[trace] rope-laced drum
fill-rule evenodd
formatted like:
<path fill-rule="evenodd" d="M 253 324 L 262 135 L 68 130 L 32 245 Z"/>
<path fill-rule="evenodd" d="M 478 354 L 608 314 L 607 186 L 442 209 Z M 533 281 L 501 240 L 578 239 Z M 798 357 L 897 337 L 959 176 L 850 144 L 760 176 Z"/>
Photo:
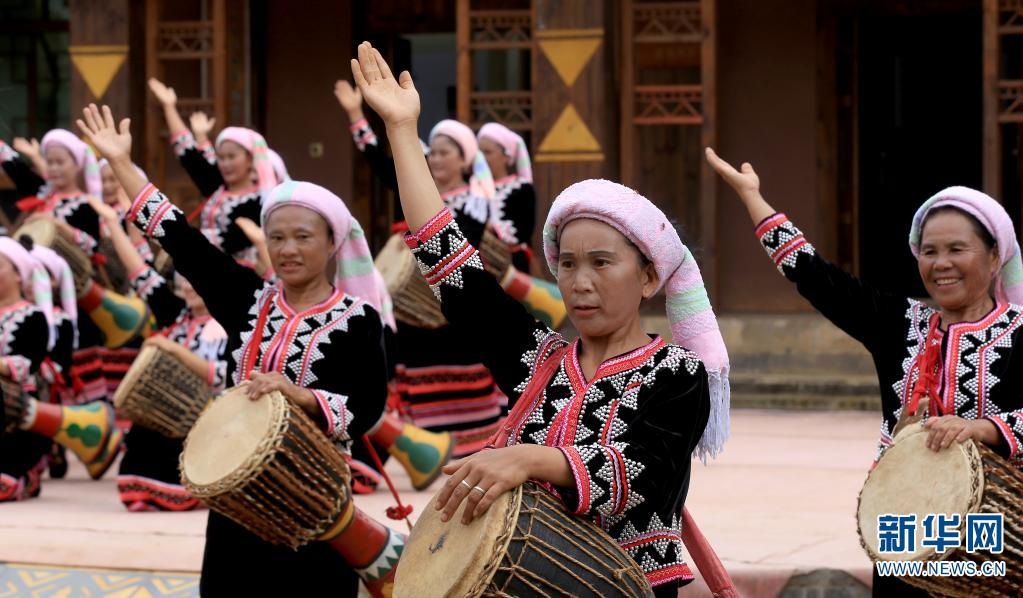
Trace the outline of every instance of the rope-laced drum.
<path fill-rule="evenodd" d="M 461 510 L 447 522 L 441 521 L 441 512 L 431 507 L 424 510 L 414 528 L 399 562 L 395 578 L 394 597 L 464 596 L 473 598 L 481 596 L 652 596 L 652 591 L 641 569 L 618 544 L 602 530 L 588 521 L 569 514 L 555 498 L 534 483 L 528 483 L 499 497 L 483 516 L 466 525 L 461 524 Z"/>
<path fill-rule="evenodd" d="M 342 454 L 306 414 L 277 391 L 255 400 L 249 400 L 242 385 L 228 390 L 212 402 L 189 432 L 180 458 L 182 480 L 189 492 L 212 509 L 230 518 L 267 542 L 295 548 L 322 537 L 336 524 L 350 501 L 349 484 L 350 472 Z"/>
<path fill-rule="evenodd" d="M 140 352 L 115 392 L 114 399 L 115 406 L 131 420 L 156 431 L 170 438 L 182 438 L 186 436 L 205 407 L 213 397 L 213 390 L 204 379 L 196 374 L 172 355 L 152 346 L 145 346 Z"/>
<path fill-rule="evenodd" d="M 872 561 L 920 561 L 926 567 L 928 562 L 944 560 L 975 562 L 979 572 L 984 561 L 1006 561 L 1005 577 L 947 577 L 907 576 L 900 579 L 940 596 L 1023 596 L 1023 476 L 1018 469 L 983 444 L 970 441 L 959 443 L 937 452 L 926 447 L 928 432 L 920 423 L 912 423 L 901 430 L 867 478 L 859 497 L 858 524 L 861 544 Z M 1004 523 L 1004 549 L 1002 554 L 993 555 L 988 552 L 966 552 L 967 517 L 968 513 L 1002 513 Z M 904 553 L 880 552 L 877 516 L 888 515 L 917 515 L 915 551 Z M 929 514 L 960 515 L 960 545 L 939 554 L 934 546 L 924 546 L 920 540 L 926 537 L 922 521 Z"/>
<path fill-rule="evenodd" d="M 439 301 L 430 288 L 420 271 L 413 255 L 404 241 L 401 235 L 393 235 L 387 242 L 376 258 L 375 263 L 384 280 L 392 299 L 395 317 L 404 323 L 423 328 L 434 329 L 447 324 Z"/>

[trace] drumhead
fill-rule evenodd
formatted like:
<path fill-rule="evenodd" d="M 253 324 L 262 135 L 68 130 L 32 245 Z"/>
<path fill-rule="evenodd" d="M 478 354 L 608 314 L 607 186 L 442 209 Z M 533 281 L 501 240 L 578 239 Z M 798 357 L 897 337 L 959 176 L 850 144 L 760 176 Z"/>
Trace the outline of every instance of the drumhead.
<path fill-rule="evenodd" d="M 124 403 L 131 391 L 137 383 L 138 379 L 149 367 L 151 363 L 159 357 L 160 351 L 156 347 L 150 346 L 145 346 L 141 350 L 115 391 L 114 398 L 114 404 L 118 409 L 123 408 Z"/>
<path fill-rule="evenodd" d="M 401 235 L 392 235 L 375 259 L 375 266 L 381 274 L 389 292 L 393 294 L 402 288 L 416 267 L 415 259 Z"/>
<path fill-rule="evenodd" d="M 984 484 L 984 474 L 981 456 L 973 442 L 955 443 L 947 449 L 935 452 L 926 447 L 928 433 L 919 422 L 900 432 L 894 445 L 887 449 L 875 468 L 868 476 L 859 497 L 858 524 L 862 544 L 872 560 L 930 560 L 939 558 L 933 547 L 924 547 L 919 540 L 926 537 L 922 520 L 929 514 L 961 514 L 964 527 L 967 513 L 977 510 L 981 503 Z M 916 551 L 912 553 L 879 553 L 877 516 L 885 514 L 917 516 Z"/>
<path fill-rule="evenodd" d="M 33 239 L 33 242 L 39 244 L 52 248 L 57 234 L 57 229 L 55 223 L 46 219 L 40 219 L 25 224 L 18 228 L 13 238 L 17 239 L 22 235 L 26 235 Z"/>
<path fill-rule="evenodd" d="M 495 568 L 489 566 L 502 558 L 512 537 L 521 502 L 522 490 L 521 486 L 512 491 L 506 492 L 494 502 L 485 514 L 468 525 L 461 524 L 465 501 L 449 522 L 441 522 L 441 512 L 433 508 L 436 497 L 424 508 L 409 537 L 396 569 L 393 598 L 432 596 L 463 596 L 474 598 L 480 596 L 493 576 Z M 475 585 L 479 591 L 469 593 Z"/>
<path fill-rule="evenodd" d="M 196 422 L 186 439 L 181 461 L 183 477 L 192 485 L 199 487 L 215 484 L 262 456 L 257 454 L 265 439 L 276 427 L 286 406 L 281 404 L 287 400 L 277 391 L 253 401 L 248 398 L 242 387 L 234 387 L 212 401 Z"/>

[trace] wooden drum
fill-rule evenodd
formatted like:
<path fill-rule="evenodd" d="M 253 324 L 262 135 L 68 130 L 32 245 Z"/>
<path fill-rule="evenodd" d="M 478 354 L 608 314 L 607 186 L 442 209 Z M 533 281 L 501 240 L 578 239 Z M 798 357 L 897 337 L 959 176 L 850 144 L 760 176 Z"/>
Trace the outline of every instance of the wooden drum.
<path fill-rule="evenodd" d="M 901 430 L 867 478 L 859 497 L 857 518 L 861 544 L 872 561 L 915 561 L 924 562 L 946 560 L 976 562 L 978 570 L 983 561 L 1006 561 L 1005 577 L 958 576 L 954 577 L 919 576 L 901 577 L 904 581 L 939 596 L 1020 596 L 1023 592 L 1023 508 L 1023 473 L 983 444 L 969 441 L 935 452 L 926 447 L 928 433 L 921 423 L 913 423 Z M 967 513 L 1002 513 L 1004 524 L 1004 550 L 1000 555 L 982 551 L 967 553 Z M 916 552 L 896 554 L 880 552 L 878 538 L 878 515 L 917 515 Z M 922 546 L 921 539 L 926 538 L 923 520 L 929 514 L 961 515 L 960 546 L 938 554 L 933 546 Z"/>
<path fill-rule="evenodd" d="M 511 253 L 508 247 L 497 235 L 492 228 L 488 226 L 484 231 L 480 244 L 479 250 L 485 269 L 490 273 L 500 282 L 504 275 L 512 263 Z"/>
<path fill-rule="evenodd" d="M 402 322 L 421 328 L 434 329 L 447 324 L 439 301 L 421 273 L 414 257 L 400 234 L 391 237 L 375 259 L 376 268 L 380 271 L 392 299 L 395 317 Z"/>
<path fill-rule="evenodd" d="M 229 390 L 214 400 L 199 418 L 186 438 L 180 462 L 183 483 L 189 492 L 212 509 L 230 518 L 267 542 L 296 548 L 324 536 L 350 507 L 350 472 L 342 454 L 306 414 L 277 391 L 255 400 L 248 399 L 243 385 Z"/>
<path fill-rule="evenodd" d="M 399 562 L 395 578 L 394 597 L 463 596 L 473 598 L 483 596 L 653 596 L 652 591 L 641 569 L 618 544 L 601 529 L 584 519 L 568 514 L 558 501 L 534 483 L 528 483 L 499 497 L 483 516 L 466 526 L 461 523 L 461 511 L 445 523 L 441 521 L 441 512 L 431 507 L 424 509 L 413 530 Z"/>
<path fill-rule="evenodd" d="M 93 266 L 87 254 L 71 240 L 66 238 L 51 219 L 40 219 L 22 225 L 15 233 L 14 238 L 17 239 L 24 235 L 32 238 L 33 242 L 50 248 L 60 255 L 69 265 L 74 276 L 76 292 L 81 296 L 94 276 Z"/>
<path fill-rule="evenodd" d="M 116 390 L 114 397 L 114 405 L 132 421 L 152 429 L 170 438 L 184 438 L 214 395 L 212 388 L 199 376 L 171 355 L 155 347 L 147 346 L 142 349 Z"/>

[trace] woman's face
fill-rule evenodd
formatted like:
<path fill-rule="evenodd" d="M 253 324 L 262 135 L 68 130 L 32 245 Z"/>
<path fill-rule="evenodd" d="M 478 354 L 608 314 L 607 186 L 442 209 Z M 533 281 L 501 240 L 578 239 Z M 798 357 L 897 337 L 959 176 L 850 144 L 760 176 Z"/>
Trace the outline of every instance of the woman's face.
<path fill-rule="evenodd" d="M 120 189 L 120 184 L 109 165 L 104 165 L 100 172 L 102 184 L 103 201 L 108 205 L 117 207 L 118 203 L 118 196 Z"/>
<path fill-rule="evenodd" d="M 332 240 L 327 222 L 316 212 L 300 206 L 284 206 L 273 211 L 267 221 L 266 226 L 267 248 L 274 271 L 284 284 L 290 286 L 304 286 L 317 277 L 325 276 L 328 264 L 334 253 L 335 246 Z"/>
<path fill-rule="evenodd" d="M 77 177 L 80 170 L 71 153 L 67 148 L 56 144 L 50 144 L 45 151 L 45 156 L 47 167 L 47 179 L 57 191 L 70 191 L 77 187 Z"/>
<path fill-rule="evenodd" d="M 175 294 L 184 301 L 189 309 L 194 312 L 206 312 L 206 306 L 203 300 L 195 290 L 187 279 L 176 273 L 175 276 Z"/>
<path fill-rule="evenodd" d="M 918 263 L 919 273 L 927 291 L 944 311 L 960 311 L 984 301 L 990 296 L 991 286 L 1000 266 L 997 248 L 988 248 L 977 233 L 968 217 L 956 211 L 943 211 L 926 218 L 922 232 Z"/>
<path fill-rule="evenodd" d="M 431 173 L 438 186 L 450 185 L 464 181 L 462 165 L 464 159 L 460 147 L 449 137 L 445 135 L 436 135 L 430 145 L 430 150 L 428 161 Z"/>
<path fill-rule="evenodd" d="M 216 149 L 217 159 L 217 165 L 225 182 L 228 186 L 241 185 L 249 185 L 252 167 L 252 158 L 248 151 L 238 144 L 232 141 L 226 140 L 219 144 Z"/>
<path fill-rule="evenodd" d="M 589 218 L 579 218 L 562 227 L 559 244 L 558 284 L 572 323 L 583 337 L 604 337 L 627 327 L 632 319 L 637 317 L 641 301 L 655 294 L 658 284 L 656 271 L 651 264 L 642 266 L 640 252 L 619 232 L 607 224 Z"/>
<path fill-rule="evenodd" d="M 21 277 L 13 262 L 5 256 L 0 255 L 0 297 L 8 297 L 14 295 L 21 296 Z"/>
<path fill-rule="evenodd" d="M 508 175 L 508 156 L 506 155 L 502 146 L 488 137 L 485 137 L 479 140 L 479 147 L 484 156 L 495 179 L 500 179 Z"/>

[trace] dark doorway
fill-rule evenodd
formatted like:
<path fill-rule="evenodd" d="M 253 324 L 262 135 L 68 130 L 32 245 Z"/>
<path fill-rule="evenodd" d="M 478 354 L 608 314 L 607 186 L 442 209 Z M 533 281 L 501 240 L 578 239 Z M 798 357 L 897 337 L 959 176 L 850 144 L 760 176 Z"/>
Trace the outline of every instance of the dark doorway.
<path fill-rule="evenodd" d="M 937 191 L 952 184 L 980 188 L 982 173 L 982 24 L 979 6 L 963 13 L 879 15 L 861 15 L 858 28 L 858 57 L 859 251 L 860 276 L 882 288 L 922 297 L 925 292 L 906 242 L 913 213 L 924 200 Z"/>

